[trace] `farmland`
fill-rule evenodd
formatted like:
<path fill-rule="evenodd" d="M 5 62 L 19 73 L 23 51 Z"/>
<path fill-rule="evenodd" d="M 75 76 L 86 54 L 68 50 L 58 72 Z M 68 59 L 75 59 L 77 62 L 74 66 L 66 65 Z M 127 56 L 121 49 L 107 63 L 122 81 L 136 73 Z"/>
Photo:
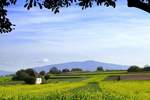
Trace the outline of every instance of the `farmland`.
<path fill-rule="evenodd" d="M 36 85 L 27 85 L 21 82 L 20 83 L 15 82 L 12 84 L 8 84 L 11 82 L 10 77 L 4 77 L 0 78 L 0 83 L 4 83 L 0 85 L 0 100 L 150 100 L 150 81 L 142 80 L 143 81 L 135 80 L 125 80 L 115 81 L 117 80 L 109 81 L 105 80 L 107 76 L 114 75 L 126 75 L 127 73 L 123 71 L 118 71 L 116 72 L 90 72 L 70 73 L 55 75 L 51 76 L 51 79 L 48 80 L 46 84 Z"/>

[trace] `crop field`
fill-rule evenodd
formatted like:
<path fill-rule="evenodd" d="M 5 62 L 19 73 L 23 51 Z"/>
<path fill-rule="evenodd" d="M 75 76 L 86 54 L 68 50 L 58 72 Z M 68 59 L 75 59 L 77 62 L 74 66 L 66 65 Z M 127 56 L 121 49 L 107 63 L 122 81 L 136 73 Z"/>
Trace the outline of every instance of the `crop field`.
<path fill-rule="evenodd" d="M 19 83 L 13 84 L 6 84 L 10 82 L 10 80 L 6 81 L 5 82 L 5 86 L 4 84 L 0 85 L 0 100 L 150 100 L 150 81 L 138 81 L 134 80 L 130 81 L 125 80 L 117 81 L 106 81 L 105 78 L 110 75 L 127 74 L 124 72 L 107 72 L 109 73 L 103 72 L 88 72 L 84 73 L 73 73 L 56 75 L 52 77 L 48 81 L 48 83 L 39 85 L 27 85 L 22 83 L 18 84 Z M 0 84 L 5 77 L 1 77 L 3 78 L 0 78 Z"/>

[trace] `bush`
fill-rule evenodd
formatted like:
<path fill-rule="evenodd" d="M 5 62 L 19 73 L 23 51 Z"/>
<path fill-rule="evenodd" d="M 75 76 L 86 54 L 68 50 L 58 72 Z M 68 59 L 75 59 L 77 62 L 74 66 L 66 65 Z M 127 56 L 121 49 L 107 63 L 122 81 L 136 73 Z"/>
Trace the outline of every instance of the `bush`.
<path fill-rule="evenodd" d="M 135 65 L 133 66 L 132 66 L 126 71 L 131 72 L 140 72 L 141 70 L 142 69 Z"/>

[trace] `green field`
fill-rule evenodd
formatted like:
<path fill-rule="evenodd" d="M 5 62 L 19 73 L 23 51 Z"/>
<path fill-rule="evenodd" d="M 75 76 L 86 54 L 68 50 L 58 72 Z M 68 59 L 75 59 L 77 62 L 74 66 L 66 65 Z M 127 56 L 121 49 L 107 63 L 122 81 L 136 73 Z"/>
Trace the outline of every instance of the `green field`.
<path fill-rule="evenodd" d="M 69 73 L 57 75 L 53 75 L 47 82 L 47 84 L 35 85 L 27 85 L 22 82 L 13 82 L 11 81 L 11 77 L 4 77 L 0 78 L 0 100 L 150 100 L 150 81 L 104 81 L 107 76 L 114 75 L 120 75 L 128 74 L 125 72 L 121 72 L 123 71 L 118 72 L 114 71 L 116 72 L 91 72 L 73 73 Z M 14 84 L 9 84 L 12 83 Z"/>

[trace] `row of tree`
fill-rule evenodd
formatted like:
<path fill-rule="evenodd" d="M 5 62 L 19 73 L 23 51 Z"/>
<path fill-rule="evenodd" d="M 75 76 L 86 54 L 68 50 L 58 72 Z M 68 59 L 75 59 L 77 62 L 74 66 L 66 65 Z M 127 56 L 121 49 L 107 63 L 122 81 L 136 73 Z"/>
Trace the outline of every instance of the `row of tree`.
<path fill-rule="evenodd" d="M 39 73 L 32 69 L 27 69 L 23 70 L 25 69 L 18 70 L 14 76 L 13 76 L 12 80 L 17 81 L 23 81 L 27 84 L 34 84 L 36 80 L 36 78 L 40 77 L 41 78 L 42 78 L 43 83 L 50 78 L 50 75 L 48 74 L 57 74 L 64 73 L 72 71 L 82 71 L 82 69 L 78 68 L 74 68 L 71 70 L 70 70 L 66 68 L 61 71 L 62 70 L 60 70 L 56 67 L 52 67 L 49 71 L 49 72 L 42 71 L 40 72 Z"/>
<path fill-rule="evenodd" d="M 17 81 L 23 81 L 27 84 L 35 84 L 36 78 L 42 78 L 42 83 L 46 83 L 44 82 L 50 78 L 49 73 L 47 73 L 44 71 L 39 72 L 39 73 L 32 69 L 24 69 L 26 70 L 20 69 L 22 70 L 17 71 L 15 75 L 13 76 L 12 80 Z"/>
<path fill-rule="evenodd" d="M 84 70 L 80 68 L 73 68 L 70 70 L 67 68 L 60 70 L 56 67 L 52 67 L 49 71 L 50 74 L 57 74 L 69 72 L 79 72 Z M 103 67 L 97 67 L 96 71 L 104 71 Z"/>
<path fill-rule="evenodd" d="M 57 74 L 71 72 L 75 72 L 84 71 L 80 68 L 73 68 L 70 70 L 66 68 L 61 70 L 60 70 L 56 67 L 52 67 L 49 71 L 49 72 L 42 71 L 38 73 L 39 72 L 37 72 L 32 69 L 21 70 L 17 71 L 15 75 L 14 75 L 12 79 L 18 81 L 25 81 L 25 83 L 30 84 L 34 84 L 36 80 L 36 78 L 40 77 L 40 79 L 41 77 L 44 84 L 44 81 L 49 79 L 50 78 L 50 74 Z M 140 67 L 135 65 L 130 67 L 129 67 L 127 71 L 130 72 L 143 72 L 150 71 L 150 66 L 146 65 L 144 68 L 140 68 Z M 103 67 L 97 67 L 97 70 L 95 71 L 104 71 Z"/>
<path fill-rule="evenodd" d="M 81 68 L 72 68 L 71 70 L 67 68 L 61 70 L 56 67 L 52 67 L 49 71 L 49 74 L 58 74 L 63 73 L 70 72 L 83 71 Z"/>
<path fill-rule="evenodd" d="M 150 66 L 148 65 L 147 64 L 144 68 L 140 68 L 139 66 L 134 65 L 130 67 L 129 67 L 127 71 L 130 72 L 143 72 L 150 71 Z"/>
<path fill-rule="evenodd" d="M 16 73 L 13 77 L 12 79 L 16 81 L 25 81 L 25 83 L 30 84 L 34 84 L 36 80 L 36 78 L 40 77 L 40 79 L 41 77 L 44 84 L 44 81 L 49 79 L 50 78 L 50 74 L 57 74 L 71 72 L 79 72 L 84 71 L 80 68 L 73 68 L 70 70 L 67 68 L 60 70 L 56 67 L 52 67 L 49 71 L 49 72 L 42 71 L 40 72 L 39 73 L 32 69 L 26 69 L 24 70 L 22 69 L 16 72 Z M 97 67 L 97 71 L 103 71 L 103 67 Z"/>
<path fill-rule="evenodd" d="M 66 68 L 62 70 L 62 71 L 55 67 L 52 67 L 49 71 L 50 74 L 56 74 L 68 72 L 82 71 L 84 71 L 80 68 L 73 68 L 70 70 Z M 130 66 L 127 70 L 129 72 L 141 72 L 150 71 L 150 66 L 149 65 L 145 65 L 144 68 L 140 68 L 139 66 L 133 65 L 134 66 Z M 96 71 L 104 71 L 103 67 L 97 67 Z"/>

